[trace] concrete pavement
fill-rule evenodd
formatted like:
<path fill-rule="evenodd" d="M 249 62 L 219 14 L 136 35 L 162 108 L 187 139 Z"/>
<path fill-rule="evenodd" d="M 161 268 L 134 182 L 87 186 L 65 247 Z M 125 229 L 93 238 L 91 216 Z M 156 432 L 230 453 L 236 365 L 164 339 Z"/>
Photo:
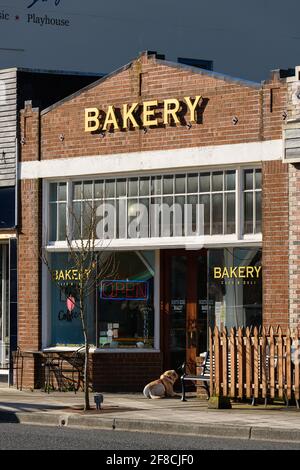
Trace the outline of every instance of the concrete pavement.
<path fill-rule="evenodd" d="M 104 405 L 101 411 L 93 410 L 87 413 L 82 412 L 83 393 L 75 394 L 70 392 L 64 393 L 55 392 L 48 394 L 40 391 L 28 392 L 0 386 L 0 422 L 12 422 L 56 426 L 85 427 L 112 430 L 154 432 L 168 434 L 185 434 L 207 436 L 241 438 L 245 439 L 282 440 L 294 442 L 300 442 L 300 412 L 294 407 L 286 408 L 282 405 L 268 405 L 265 409 L 263 405 L 252 407 L 251 405 L 234 403 L 231 410 L 212 410 L 207 408 L 207 401 L 191 397 L 185 404 L 178 399 L 147 400 L 142 394 L 120 394 L 104 393 Z M 94 406 L 92 394 L 90 403 Z"/>

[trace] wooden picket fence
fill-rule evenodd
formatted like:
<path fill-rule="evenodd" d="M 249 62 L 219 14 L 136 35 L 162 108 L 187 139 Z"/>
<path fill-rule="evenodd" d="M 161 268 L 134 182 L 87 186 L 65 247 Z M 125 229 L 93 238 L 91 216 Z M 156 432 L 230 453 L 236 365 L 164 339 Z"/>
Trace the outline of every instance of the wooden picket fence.
<path fill-rule="evenodd" d="M 267 331 L 264 327 L 259 331 L 257 327 L 253 329 L 233 328 L 228 332 L 225 327 L 221 332 L 217 327 L 210 331 L 210 358 L 211 364 L 210 389 L 213 395 L 234 398 L 248 398 L 254 400 L 262 398 L 267 403 L 267 399 L 282 398 L 289 404 L 289 400 L 294 399 L 299 409 L 300 391 L 299 387 L 300 377 L 300 338 L 298 332 L 293 334 L 288 329 L 285 336 L 280 328 L 275 332 L 272 327 Z"/>

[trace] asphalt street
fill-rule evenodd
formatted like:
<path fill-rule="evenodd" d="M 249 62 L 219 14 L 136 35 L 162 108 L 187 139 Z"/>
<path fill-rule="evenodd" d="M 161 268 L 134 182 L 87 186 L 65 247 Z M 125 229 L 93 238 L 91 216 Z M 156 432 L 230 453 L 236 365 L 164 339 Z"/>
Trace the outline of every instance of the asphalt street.
<path fill-rule="evenodd" d="M 108 431 L 89 429 L 78 429 L 12 424 L 0 423 L 0 450 L 186 450 L 300 450 L 300 443 L 275 442 L 255 440 L 206 438 L 202 437 L 173 435 L 169 435 L 134 432 Z"/>

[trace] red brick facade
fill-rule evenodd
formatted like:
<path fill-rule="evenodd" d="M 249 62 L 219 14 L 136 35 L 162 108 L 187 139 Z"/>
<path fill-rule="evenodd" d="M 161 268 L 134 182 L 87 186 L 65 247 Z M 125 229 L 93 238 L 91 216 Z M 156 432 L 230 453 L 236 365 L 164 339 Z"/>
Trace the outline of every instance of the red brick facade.
<path fill-rule="evenodd" d="M 23 144 L 21 150 L 21 162 L 99 155 L 152 150 L 160 150 L 256 142 L 282 138 L 283 112 L 286 106 L 286 82 L 275 73 L 270 81 L 261 86 L 169 64 L 144 54 L 128 66 L 48 110 L 41 113 L 28 107 L 21 115 L 21 135 Z M 287 326 L 289 321 L 289 307 L 288 236 L 289 232 L 288 209 L 288 168 L 279 161 L 263 162 L 263 299 L 264 311 L 263 316 L 265 324 Z M 21 223 L 19 241 L 19 344 L 21 348 L 38 350 L 41 346 L 41 263 L 39 258 L 41 242 L 41 181 L 32 179 L 21 181 Z M 160 101 L 175 97 L 182 101 L 185 96 L 194 97 L 201 94 L 203 98 L 197 122 L 188 129 L 188 117 L 182 117 L 182 124 L 174 126 L 160 125 L 145 132 L 139 129 L 107 132 L 103 139 L 97 135 L 84 132 L 84 109 L 88 107 L 99 107 L 104 110 L 112 104 L 117 108 L 124 104 L 154 99 Z M 123 391 L 138 389 L 147 381 L 158 376 L 162 366 L 162 355 L 158 353 L 144 354 L 116 354 L 94 355 L 93 366 L 96 388 L 114 390 L 120 386 Z M 33 386 L 33 373 L 29 373 L 26 385 Z M 117 378 L 111 371 L 117 369 Z"/>
<path fill-rule="evenodd" d="M 263 162 L 263 245 L 262 249 L 263 257 L 263 319 L 265 326 L 272 326 L 276 328 L 280 325 L 285 330 L 289 324 L 289 219 L 288 166 L 280 161 Z"/>

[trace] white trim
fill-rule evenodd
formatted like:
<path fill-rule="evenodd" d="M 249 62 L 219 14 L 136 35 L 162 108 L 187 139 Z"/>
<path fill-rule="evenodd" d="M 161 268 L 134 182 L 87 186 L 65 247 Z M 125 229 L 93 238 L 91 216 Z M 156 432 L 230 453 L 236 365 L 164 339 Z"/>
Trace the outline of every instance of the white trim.
<path fill-rule="evenodd" d="M 0 234 L 0 243 L 6 243 L 11 239 L 16 239 L 17 237 L 17 235 L 15 234 L 7 234 L 3 233 L 5 234 Z"/>
<path fill-rule="evenodd" d="M 92 347 L 89 349 L 89 353 L 117 353 L 119 354 L 124 352 L 125 353 L 158 353 L 162 352 L 158 349 L 142 348 L 118 348 L 120 349 L 112 348 L 98 348 Z M 75 347 L 64 347 L 66 346 L 58 347 L 60 346 L 45 348 L 43 350 L 43 352 L 47 353 L 48 352 L 76 352 L 80 347 L 80 345 L 79 345 Z M 0 372 L 1 374 L 1 369 Z"/>
<path fill-rule="evenodd" d="M 143 173 L 151 171 L 173 171 L 185 169 L 193 169 L 201 167 L 210 167 L 224 165 L 235 165 L 261 162 L 271 160 L 282 160 L 282 139 L 266 141 L 201 147 L 166 150 L 138 152 L 106 155 L 76 157 L 72 158 L 59 158 L 48 160 L 19 163 L 19 178 L 22 180 L 26 179 L 51 178 L 100 175 L 104 176 L 139 172 Z"/>
<path fill-rule="evenodd" d="M 114 239 L 109 241 L 109 243 L 105 249 L 108 250 L 153 250 L 172 248 L 181 248 L 196 249 L 198 250 L 203 247 L 235 246 L 244 245 L 252 245 L 256 246 L 262 243 L 262 234 L 246 235 L 241 239 L 238 239 L 234 233 L 233 235 L 214 235 L 201 237 L 199 243 L 194 243 L 197 241 L 197 237 L 175 237 L 157 238 L 135 239 Z M 45 250 L 51 252 L 68 252 L 70 249 L 66 241 L 57 241 L 59 242 L 49 243 Z M 99 249 L 103 249 L 103 241 L 98 241 Z M 74 242 L 74 247 L 79 246 L 78 242 Z M 97 250 L 97 242 L 95 247 Z"/>

